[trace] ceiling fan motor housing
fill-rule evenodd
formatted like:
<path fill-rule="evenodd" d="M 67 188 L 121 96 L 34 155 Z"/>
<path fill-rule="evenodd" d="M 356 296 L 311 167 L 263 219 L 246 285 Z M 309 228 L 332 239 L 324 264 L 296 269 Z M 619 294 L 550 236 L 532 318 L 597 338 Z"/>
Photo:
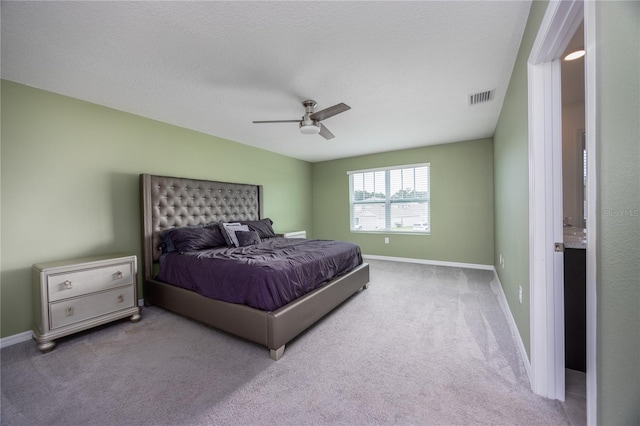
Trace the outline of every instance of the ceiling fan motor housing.
<path fill-rule="evenodd" d="M 306 112 L 301 121 L 299 126 L 301 133 L 310 135 L 314 134 L 318 134 L 320 131 L 320 125 L 319 121 L 314 120 L 309 117 L 314 111 L 317 104 L 314 100 L 307 100 L 302 103 Z"/>

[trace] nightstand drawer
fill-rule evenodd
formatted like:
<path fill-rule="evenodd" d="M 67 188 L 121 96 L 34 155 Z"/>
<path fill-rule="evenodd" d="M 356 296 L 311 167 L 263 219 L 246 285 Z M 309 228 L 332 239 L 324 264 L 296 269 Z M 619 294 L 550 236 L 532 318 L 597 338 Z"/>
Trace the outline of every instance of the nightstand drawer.
<path fill-rule="evenodd" d="M 134 279 L 133 264 L 129 262 L 119 264 L 111 265 L 59 274 L 51 274 L 47 278 L 49 301 L 52 302 L 117 287 L 134 283 Z"/>
<path fill-rule="evenodd" d="M 51 330 L 72 324 L 120 310 L 135 306 L 135 294 L 133 285 L 123 287 L 103 292 L 50 304 L 50 318 Z"/>

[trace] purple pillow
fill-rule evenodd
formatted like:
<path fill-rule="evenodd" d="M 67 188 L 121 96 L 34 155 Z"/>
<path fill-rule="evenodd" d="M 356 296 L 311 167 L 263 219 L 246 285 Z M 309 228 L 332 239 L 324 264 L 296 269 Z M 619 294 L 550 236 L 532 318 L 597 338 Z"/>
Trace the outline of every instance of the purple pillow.
<path fill-rule="evenodd" d="M 200 226 L 173 228 L 161 234 L 165 244 L 165 252 L 173 251 L 184 252 L 194 251 L 227 245 L 225 240 L 217 224 L 209 224 L 205 226 Z"/>
<path fill-rule="evenodd" d="M 257 231 L 235 231 L 235 235 L 238 241 L 238 247 L 243 247 L 260 243 L 261 241 L 260 237 Z"/>
<path fill-rule="evenodd" d="M 272 227 L 273 221 L 269 218 L 265 218 L 257 221 L 240 221 L 241 224 L 248 226 L 251 231 L 256 231 L 261 239 L 277 237 Z"/>

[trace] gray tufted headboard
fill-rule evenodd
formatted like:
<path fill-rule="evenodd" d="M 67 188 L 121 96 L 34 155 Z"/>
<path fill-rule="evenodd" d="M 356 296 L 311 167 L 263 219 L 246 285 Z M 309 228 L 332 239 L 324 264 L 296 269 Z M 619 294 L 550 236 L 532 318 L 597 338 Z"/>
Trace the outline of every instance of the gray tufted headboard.
<path fill-rule="evenodd" d="M 263 214 L 262 195 L 262 186 L 256 185 L 231 183 L 141 174 L 140 179 L 144 265 L 144 279 L 153 279 L 153 264 L 160 258 L 160 233 L 169 228 L 196 225 L 219 221 L 256 220 L 261 219 Z"/>

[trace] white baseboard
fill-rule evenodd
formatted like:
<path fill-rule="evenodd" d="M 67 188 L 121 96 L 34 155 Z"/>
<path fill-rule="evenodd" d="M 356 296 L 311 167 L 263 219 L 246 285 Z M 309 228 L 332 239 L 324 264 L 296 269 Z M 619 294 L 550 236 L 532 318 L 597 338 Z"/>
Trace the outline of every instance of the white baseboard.
<path fill-rule="evenodd" d="M 500 280 L 494 268 L 495 281 L 492 282 L 492 288 L 498 299 L 500 305 L 507 318 L 508 323 L 514 336 L 525 367 L 525 368 L 530 384 L 532 379 L 531 372 L 531 364 L 514 318 L 510 309 Z"/>
<path fill-rule="evenodd" d="M 454 262 L 431 260 L 410 258 L 392 257 L 388 256 L 372 255 L 363 254 L 363 259 L 368 259 L 390 261 L 411 263 L 424 264 L 438 266 L 442 266 L 457 267 L 473 269 L 491 270 L 494 271 L 493 265 L 477 264 Z"/>
<path fill-rule="evenodd" d="M 32 331 L 26 331 L 24 332 L 9 336 L 0 339 L 0 349 L 6 347 L 14 345 L 32 339 L 33 334 Z M 138 299 L 138 306 L 144 306 L 144 299 Z"/>
<path fill-rule="evenodd" d="M 26 341 L 31 340 L 33 335 L 32 331 L 27 331 L 21 333 L 5 337 L 0 339 L 0 348 L 11 346 Z"/>

